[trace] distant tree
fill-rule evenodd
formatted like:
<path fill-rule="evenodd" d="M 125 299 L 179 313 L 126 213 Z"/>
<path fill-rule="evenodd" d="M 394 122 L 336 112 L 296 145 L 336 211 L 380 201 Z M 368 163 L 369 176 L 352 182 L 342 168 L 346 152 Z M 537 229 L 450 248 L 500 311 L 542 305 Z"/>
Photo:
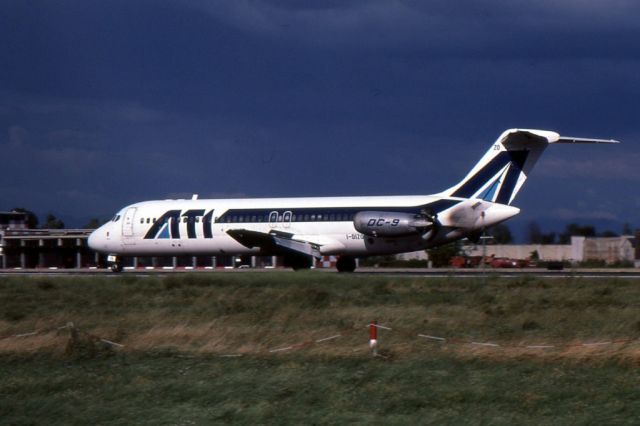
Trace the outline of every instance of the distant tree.
<path fill-rule="evenodd" d="M 27 222 L 26 224 L 28 229 L 34 229 L 38 227 L 39 222 L 37 217 L 36 214 L 29 210 L 21 207 L 16 207 L 18 208 L 14 208 L 10 211 L 20 213 L 26 213 L 27 215 Z"/>
<path fill-rule="evenodd" d="M 537 222 L 533 221 L 530 221 L 527 226 L 527 241 L 531 244 L 542 244 L 542 232 Z"/>
<path fill-rule="evenodd" d="M 83 226 L 84 229 L 96 229 L 101 226 L 101 222 L 96 218 L 91 218 L 88 223 Z"/>
<path fill-rule="evenodd" d="M 564 232 L 560 234 L 560 244 L 566 244 L 570 243 L 572 235 L 573 236 L 596 237 L 596 232 L 595 227 L 590 225 L 581 225 L 573 223 L 567 225 Z"/>
<path fill-rule="evenodd" d="M 42 226 L 42 228 L 47 229 L 64 229 L 65 225 L 61 220 L 57 218 L 52 214 L 48 214 L 45 219 L 45 222 Z"/>
<path fill-rule="evenodd" d="M 619 236 L 616 232 L 609 230 L 607 230 L 602 232 L 597 236 L 604 237 L 617 237 Z"/>
<path fill-rule="evenodd" d="M 541 235 L 541 244 L 555 244 L 556 242 L 556 238 L 557 234 L 554 232 L 549 232 L 549 233 Z"/>
<path fill-rule="evenodd" d="M 497 244 L 509 244 L 513 242 L 513 237 L 509 228 L 506 224 L 499 224 L 487 230 L 487 234 L 493 237 L 493 241 Z"/>

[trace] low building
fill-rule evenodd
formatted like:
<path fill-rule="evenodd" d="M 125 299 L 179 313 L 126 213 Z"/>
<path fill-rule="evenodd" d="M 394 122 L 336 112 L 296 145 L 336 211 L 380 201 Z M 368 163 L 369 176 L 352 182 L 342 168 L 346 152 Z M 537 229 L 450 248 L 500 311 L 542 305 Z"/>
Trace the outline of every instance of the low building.
<path fill-rule="evenodd" d="M 92 230 L 74 229 L 10 229 L 0 229 L 0 264 L 3 269 L 12 268 L 42 268 L 47 267 L 76 268 L 97 265 L 101 257 L 87 247 L 87 239 Z"/>
<path fill-rule="evenodd" d="M 465 255 L 472 256 L 482 256 L 482 255 L 505 258 L 520 259 L 529 259 L 537 257 L 538 259 L 548 261 L 570 261 L 575 259 L 571 245 L 549 244 L 551 245 L 535 244 L 525 244 L 521 245 L 515 244 L 488 244 L 484 247 L 480 244 L 475 245 L 465 245 L 462 249 Z"/>
<path fill-rule="evenodd" d="M 608 264 L 633 263 L 635 267 L 640 267 L 640 233 L 635 236 L 628 235 L 617 237 L 590 237 L 572 236 L 570 244 L 485 244 L 487 245 L 469 243 L 462 246 L 461 251 L 465 256 L 474 257 L 486 256 L 500 258 L 520 259 L 524 260 L 536 258 L 542 261 L 565 261 L 573 263 L 591 261 L 599 261 Z M 429 260 L 426 250 L 396 255 L 397 260 L 409 261 L 417 259 L 422 260 Z"/>
<path fill-rule="evenodd" d="M 603 261 L 607 264 L 615 264 L 634 261 L 640 253 L 637 248 L 637 237 L 628 235 L 617 237 L 589 237 L 575 236 L 571 237 L 571 244 L 562 245 L 556 244 L 549 245 L 537 244 L 517 245 L 513 244 L 505 245 L 498 245 L 488 244 L 484 246 L 479 244 L 462 246 L 464 253 L 469 256 L 485 256 L 503 257 L 515 259 L 524 259 L 537 258 L 544 261 L 566 261 L 573 262 L 596 261 Z"/>

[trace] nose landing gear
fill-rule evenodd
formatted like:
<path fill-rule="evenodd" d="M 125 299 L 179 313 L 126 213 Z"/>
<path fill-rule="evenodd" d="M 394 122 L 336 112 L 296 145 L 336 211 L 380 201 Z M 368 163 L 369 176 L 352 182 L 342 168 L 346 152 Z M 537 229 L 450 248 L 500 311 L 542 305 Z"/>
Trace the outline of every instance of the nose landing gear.
<path fill-rule="evenodd" d="M 122 272 L 123 268 L 122 262 L 114 255 L 110 255 L 108 256 L 107 257 L 107 262 L 112 272 L 117 273 Z"/>

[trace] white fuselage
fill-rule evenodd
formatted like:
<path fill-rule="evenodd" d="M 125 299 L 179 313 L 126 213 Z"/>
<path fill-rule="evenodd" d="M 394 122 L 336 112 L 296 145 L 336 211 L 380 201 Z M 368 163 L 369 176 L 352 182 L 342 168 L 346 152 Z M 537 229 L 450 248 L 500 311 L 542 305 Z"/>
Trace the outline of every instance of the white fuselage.
<path fill-rule="evenodd" d="M 518 208 L 473 199 L 447 198 L 437 195 L 427 196 L 403 196 L 239 199 L 165 200 L 141 202 L 125 207 L 110 221 L 90 235 L 89 244 L 96 251 L 116 255 L 213 255 L 272 254 L 263 247 L 243 245 L 227 233 L 231 230 L 244 230 L 262 233 L 284 233 L 296 241 L 303 241 L 318 247 L 321 255 L 366 255 L 399 253 L 419 250 L 451 241 L 507 219 L 520 212 Z M 434 206 L 443 230 L 429 239 L 420 234 L 392 237 L 376 237 L 358 232 L 354 227 L 353 216 L 360 211 L 399 212 L 418 212 L 426 206 Z"/>

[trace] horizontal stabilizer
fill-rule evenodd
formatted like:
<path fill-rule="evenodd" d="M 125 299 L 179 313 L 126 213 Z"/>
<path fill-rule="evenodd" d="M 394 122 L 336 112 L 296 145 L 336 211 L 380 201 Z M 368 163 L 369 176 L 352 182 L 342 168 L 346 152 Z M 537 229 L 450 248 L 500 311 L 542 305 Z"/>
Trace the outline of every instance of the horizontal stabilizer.
<path fill-rule="evenodd" d="M 562 136 L 556 141 L 550 143 L 583 143 L 606 144 L 617 144 L 621 142 L 611 139 L 610 140 L 604 139 L 581 138 Z"/>

